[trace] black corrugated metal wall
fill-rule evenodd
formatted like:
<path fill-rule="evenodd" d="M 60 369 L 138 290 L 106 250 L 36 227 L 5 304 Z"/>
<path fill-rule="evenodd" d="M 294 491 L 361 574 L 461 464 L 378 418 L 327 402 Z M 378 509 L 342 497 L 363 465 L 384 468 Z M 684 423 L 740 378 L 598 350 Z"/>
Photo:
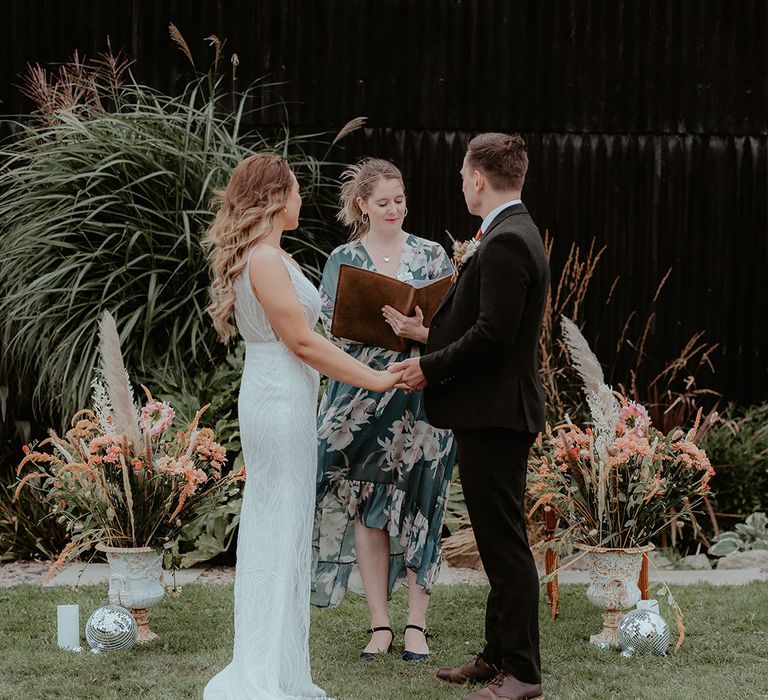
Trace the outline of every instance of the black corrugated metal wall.
<path fill-rule="evenodd" d="M 287 106 L 259 112 L 259 125 L 273 127 L 287 117 L 298 131 L 335 130 L 353 116 L 367 115 L 369 127 L 349 137 L 339 158 L 379 155 L 394 160 L 405 171 L 409 192 L 409 230 L 442 241 L 445 228 L 461 238 L 478 225 L 464 211 L 457 174 L 467 139 L 480 130 L 517 130 L 528 140 L 531 164 L 524 198 L 540 226 L 557 239 L 556 265 L 573 240 L 586 248 L 593 237 L 608 247 L 587 308 L 587 337 L 599 336 L 598 351 L 608 361 L 624 320 L 634 308 L 643 319 L 660 279 L 671 265 L 674 270 L 656 306 L 657 318 L 649 349 L 656 361 L 674 356 L 694 331 L 706 330 L 708 340 L 720 342 L 713 385 L 735 400 L 748 401 L 768 398 L 768 333 L 763 331 L 768 243 L 768 4 L 760 0 L 642 0 L 271 0 L 128 0 L 121 2 L 98 0 L 4 0 L 0 6 L 0 94 L 6 114 L 28 108 L 12 86 L 27 62 L 64 61 L 75 48 L 92 55 L 109 41 L 137 61 L 133 71 L 142 81 L 173 93 L 189 76 L 189 65 L 168 37 L 167 24 L 173 20 L 189 42 L 199 68 L 207 66 L 212 55 L 202 38 L 213 33 L 228 40 L 227 49 L 238 52 L 242 85 L 263 75 L 286 83 L 277 90 Z M 608 310 L 603 305 L 616 275 L 622 280 Z"/>

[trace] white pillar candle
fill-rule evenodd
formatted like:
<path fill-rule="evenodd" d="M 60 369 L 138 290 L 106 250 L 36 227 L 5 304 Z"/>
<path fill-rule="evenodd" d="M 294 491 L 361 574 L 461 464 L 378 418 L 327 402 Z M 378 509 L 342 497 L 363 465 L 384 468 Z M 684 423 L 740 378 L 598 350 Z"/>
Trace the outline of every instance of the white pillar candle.
<path fill-rule="evenodd" d="M 57 636 L 58 646 L 62 648 L 74 650 L 80 647 L 79 605 L 57 605 Z"/>
<path fill-rule="evenodd" d="M 649 609 L 659 615 L 659 608 L 658 601 L 654 599 L 648 600 L 641 600 L 636 604 L 637 609 Z"/>

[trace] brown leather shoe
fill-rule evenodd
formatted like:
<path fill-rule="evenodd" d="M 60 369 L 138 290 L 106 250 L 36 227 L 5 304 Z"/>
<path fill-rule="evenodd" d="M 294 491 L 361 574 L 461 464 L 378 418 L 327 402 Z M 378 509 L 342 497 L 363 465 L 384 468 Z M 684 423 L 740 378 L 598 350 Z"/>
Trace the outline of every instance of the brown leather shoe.
<path fill-rule="evenodd" d="M 459 667 L 443 667 L 438 670 L 437 677 L 441 680 L 457 684 L 486 682 L 494 678 L 498 673 L 498 669 L 484 660 L 479 653 L 472 660 Z"/>
<path fill-rule="evenodd" d="M 522 682 L 510 674 L 504 673 L 500 673 L 483 689 L 465 697 L 461 700 L 544 700 L 544 696 L 540 684 L 531 684 Z"/>

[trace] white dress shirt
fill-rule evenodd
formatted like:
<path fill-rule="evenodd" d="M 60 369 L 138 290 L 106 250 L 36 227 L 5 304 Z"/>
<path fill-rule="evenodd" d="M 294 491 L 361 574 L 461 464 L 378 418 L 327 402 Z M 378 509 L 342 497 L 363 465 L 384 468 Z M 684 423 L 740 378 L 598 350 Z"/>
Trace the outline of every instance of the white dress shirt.
<path fill-rule="evenodd" d="M 518 199 L 511 200 L 500 205 L 491 211 L 483 220 L 481 226 L 482 233 L 485 234 L 487 229 L 495 218 L 500 213 L 505 209 L 511 206 L 522 203 L 522 199 L 516 198 Z"/>

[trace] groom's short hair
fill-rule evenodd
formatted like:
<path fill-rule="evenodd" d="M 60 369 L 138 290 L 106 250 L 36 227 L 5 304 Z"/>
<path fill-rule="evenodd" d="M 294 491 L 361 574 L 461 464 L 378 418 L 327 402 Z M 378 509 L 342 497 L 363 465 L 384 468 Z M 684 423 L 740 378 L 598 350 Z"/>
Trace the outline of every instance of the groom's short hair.
<path fill-rule="evenodd" d="M 521 188 L 528 168 L 528 161 L 527 148 L 524 140 L 519 134 L 485 133 L 477 136 L 470 141 L 467 151 L 468 162 L 471 167 L 480 171 L 486 176 L 492 188 L 498 191 L 515 190 Z"/>

